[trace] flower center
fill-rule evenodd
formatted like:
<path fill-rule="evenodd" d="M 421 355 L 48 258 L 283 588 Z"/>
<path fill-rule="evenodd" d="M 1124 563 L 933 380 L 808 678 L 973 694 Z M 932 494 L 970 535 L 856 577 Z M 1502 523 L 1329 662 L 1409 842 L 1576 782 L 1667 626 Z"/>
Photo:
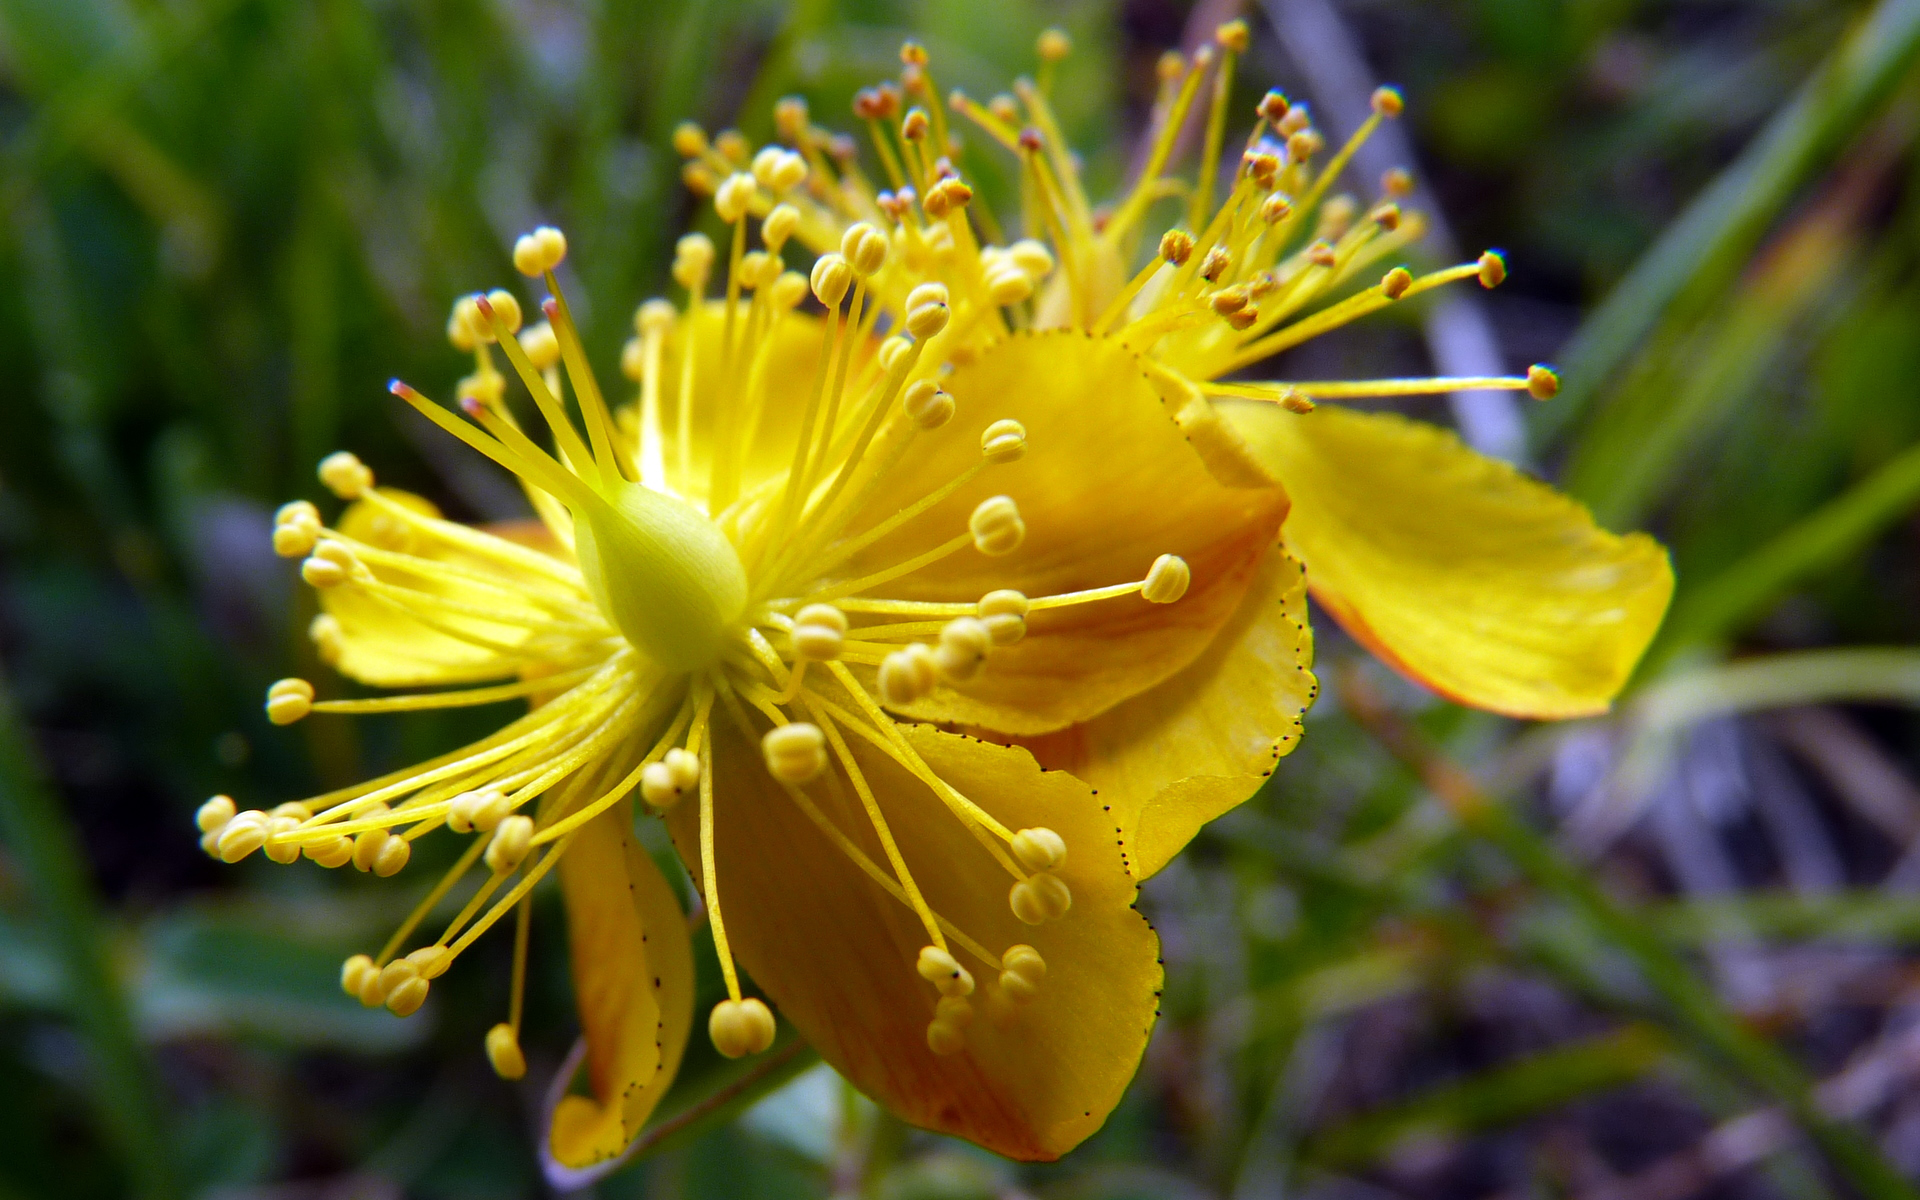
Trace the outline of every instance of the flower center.
<path fill-rule="evenodd" d="M 636 649 L 663 667 L 676 672 L 700 669 L 715 664 L 747 605 L 747 577 L 739 557 L 724 533 L 698 509 L 676 497 L 627 480 L 605 483 L 595 503 L 583 504 L 575 513 L 576 554 L 588 589 L 609 620 Z"/>

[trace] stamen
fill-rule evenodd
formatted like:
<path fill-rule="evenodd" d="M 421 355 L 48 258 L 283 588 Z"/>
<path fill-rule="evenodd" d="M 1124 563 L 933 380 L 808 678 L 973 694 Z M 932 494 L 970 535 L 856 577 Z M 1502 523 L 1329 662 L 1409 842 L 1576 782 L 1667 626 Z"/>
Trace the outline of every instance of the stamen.
<path fill-rule="evenodd" d="M 824 733 L 818 726 L 804 722 L 791 722 L 773 727 L 762 739 L 762 751 L 768 771 L 780 782 L 794 785 L 803 784 L 818 776 L 827 764 Z"/>
<path fill-rule="evenodd" d="M 1057 869 L 1065 861 L 1066 847 L 1064 840 L 1053 830 L 1043 827 L 1033 827 L 1016 832 L 1010 844 L 1014 857 L 1031 872 L 1049 872 Z"/>
<path fill-rule="evenodd" d="M 1071 892 L 1067 884 L 1056 876 L 1045 872 L 1038 872 L 1023 880 L 1015 883 L 1010 890 L 1009 903 L 1016 917 L 1026 924 L 1037 925 L 1062 917 L 1070 909 L 1072 901 Z"/>
<path fill-rule="evenodd" d="M 709 1035 L 716 1049 L 730 1059 L 762 1052 L 771 1046 L 776 1033 L 775 1019 L 765 1004 L 757 998 L 750 997 L 743 999 L 735 998 L 719 1002 L 712 1010 L 709 1021 Z"/>
<path fill-rule="evenodd" d="M 270 722 L 276 725 L 288 725 L 299 721 L 312 711 L 314 692 L 312 684 L 301 678 L 286 678 L 275 682 L 268 690 L 265 707 Z"/>

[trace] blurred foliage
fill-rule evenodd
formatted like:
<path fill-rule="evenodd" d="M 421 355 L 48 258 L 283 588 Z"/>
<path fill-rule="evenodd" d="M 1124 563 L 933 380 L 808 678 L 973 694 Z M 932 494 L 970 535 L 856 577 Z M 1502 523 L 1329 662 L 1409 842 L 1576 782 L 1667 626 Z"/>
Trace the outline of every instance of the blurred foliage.
<path fill-rule="evenodd" d="M 897 1126 L 796 1049 L 741 1067 L 697 1041 L 641 1164 L 596 1186 L 602 1197 L 868 1194 L 876 1197 L 1463 1196 L 1907 1195 L 1920 1167 L 1913 1036 L 1920 753 L 1920 567 L 1919 3 L 1908 0 L 1346 0 L 1371 71 L 1404 87 L 1421 169 L 1464 243 L 1506 247 L 1513 280 L 1483 300 L 1511 364 L 1568 354 L 1568 393 L 1535 413 L 1544 466 L 1615 528 L 1651 527 L 1671 545 L 1681 581 L 1672 620 L 1618 718 L 1535 730 L 1449 707 L 1365 666 L 1329 620 L 1317 622 L 1327 694 L 1269 789 L 1217 824 L 1145 891 L 1170 971 L 1161 1025 L 1132 1092 L 1101 1133 L 1062 1164 L 1022 1169 Z M 635 302 L 662 289 L 673 238 L 705 218 L 681 190 L 669 133 L 683 116 L 765 135 L 772 99 L 797 90 L 832 124 L 855 88 L 894 72 L 903 35 L 926 41 L 942 84 L 989 96 L 1031 65 L 1033 34 L 1060 22 L 1076 39 L 1057 86 L 1066 125 L 1102 192 L 1125 174 L 1162 47 L 1206 32 L 1232 5 L 1038 0 L 0 0 L 0 351 L 14 381 L 0 396 L 0 657 L 10 695 L 0 755 L 0 1196 L 524 1196 L 543 1189 L 534 1147 L 542 1084 L 575 1036 L 557 905 L 536 908 L 526 1086 L 496 1081 L 478 1050 L 503 998 L 507 947 L 493 938 L 407 1023 L 339 994 L 340 958 L 377 941 L 417 895 L 318 870 L 216 869 L 196 849 L 190 813 L 212 791 L 276 801 L 424 756 L 487 724 L 486 712 L 269 727 L 258 704 L 268 680 L 320 671 L 303 636 L 310 601 L 265 542 L 271 506 L 318 492 L 313 462 L 342 445 L 467 519 L 516 514 L 514 491 L 387 398 L 387 377 L 449 382 L 463 367 L 440 332 L 453 296 L 510 277 L 510 237 L 542 219 L 569 230 L 576 313 L 608 378 Z M 1407 363 L 1409 312 L 1339 336 L 1341 357 Z M 1257 16 L 1244 100 L 1300 76 Z M 990 196 L 1006 186 L 1003 163 L 966 164 Z"/>

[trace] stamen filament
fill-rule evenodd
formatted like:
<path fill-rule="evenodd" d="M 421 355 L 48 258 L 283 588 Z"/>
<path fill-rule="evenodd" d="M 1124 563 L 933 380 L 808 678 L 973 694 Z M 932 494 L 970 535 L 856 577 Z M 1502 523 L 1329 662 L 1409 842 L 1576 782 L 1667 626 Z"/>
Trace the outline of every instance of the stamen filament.
<path fill-rule="evenodd" d="M 314 713 L 363 714 L 424 710 L 483 705 L 544 691 L 563 690 L 592 676 L 601 666 L 597 664 L 557 675 L 523 680 L 515 683 L 457 691 L 390 696 L 353 700 L 316 701 L 311 705 Z"/>
<path fill-rule="evenodd" d="M 474 837 L 467 849 L 436 885 L 416 906 L 395 931 L 375 959 L 375 966 L 383 965 L 389 961 L 423 920 L 458 882 L 479 858 L 486 845 L 486 837 Z"/>
<path fill-rule="evenodd" d="M 1494 377 L 1437 377 L 1358 381 L 1330 381 L 1251 383 L 1204 383 L 1199 385 L 1206 394 L 1276 401 L 1282 391 L 1293 391 L 1314 399 L 1364 399 L 1436 394 L 1475 390 L 1526 390 L 1529 385 L 1525 377 L 1498 376 Z"/>
<path fill-rule="evenodd" d="M 586 358 L 583 345 L 566 299 L 553 270 L 549 268 L 544 274 L 544 282 L 550 294 L 542 309 L 557 337 L 568 379 L 580 408 L 592 442 L 593 458 L 604 476 L 609 471 L 616 477 L 622 475 L 620 457 L 615 451 L 615 438 L 612 417 L 591 367 Z"/>

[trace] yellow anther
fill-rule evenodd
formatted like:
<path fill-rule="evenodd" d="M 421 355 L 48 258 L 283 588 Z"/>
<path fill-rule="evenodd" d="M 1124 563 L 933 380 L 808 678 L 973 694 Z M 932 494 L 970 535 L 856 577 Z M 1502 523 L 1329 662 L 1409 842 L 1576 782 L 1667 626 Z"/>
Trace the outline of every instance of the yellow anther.
<path fill-rule="evenodd" d="M 380 1007 L 384 1002 L 386 993 L 381 983 L 381 972 L 377 969 L 371 969 L 364 974 L 358 997 L 363 1006 L 370 1008 Z"/>
<path fill-rule="evenodd" d="M 753 156 L 751 163 L 751 172 L 758 184 L 774 191 L 774 179 L 782 159 L 788 152 L 778 146 L 768 146 L 763 148 Z"/>
<path fill-rule="evenodd" d="M 328 613 L 320 613 L 309 623 L 308 635 L 315 647 L 316 654 L 322 663 L 331 666 L 337 665 L 344 648 L 344 632 L 337 618 Z"/>
<path fill-rule="evenodd" d="M 302 561 L 301 574 L 306 582 L 317 589 L 326 589 L 340 586 L 348 582 L 357 571 L 358 561 L 349 549 L 338 543 L 326 542 L 317 546 L 314 554 Z"/>
<path fill-rule="evenodd" d="M 363 873 L 372 871 L 387 843 L 394 837 L 388 830 L 381 828 L 363 830 L 354 839 L 354 850 L 352 861 L 355 868 Z"/>
<path fill-rule="evenodd" d="M 687 289 L 703 286 L 710 273 L 715 255 L 714 243 L 705 235 L 698 233 L 683 235 L 676 243 L 675 258 L 672 270 L 672 278 Z"/>
<path fill-rule="evenodd" d="M 400 1017 L 410 1016 L 423 1005 L 430 989 L 429 981 L 416 975 L 397 986 L 387 990 L 384 1002 L 389 1011 Z"/>
<path fill-rule="evenodd" d="M 901 129 L 901 136 L 908 141 L 922 141 L 929 135 L 931 128 L 930 117 L 924 109 L 916 106 L 908 110 L 903 119 Z"/>
<path fill-rule="evenodd" d="M 651 806 L 658 808 L 668 808 L 697 785 L 700 777 L 700 763 L 697 755 L 679 746 L 667 751 L 662 760 L 647 766 L 642 775 L 642 795 Z"/>
<path fill-rule="evenodd" d="M 213 833 L 224 827 L 236 814 L 236 803 L 227 795 L 219 794 L 210 798 L 201 805 L 196 812 L 196 825 L 202 833 Z"/>
<path fill-rule="evenodd" d="M 1016 1003 L 1026 1003 L 1035 997 L 1046 974 L 1046 963 L 1038 951 L 1029 945 L 1017 944 L 1008 948 L 1002 955 L 1002 971 L 999 978 L 1002 991 Z"/>
<path fill-rule="evenodd" d="M 290 817 L 302 822 L 310 819 L 312 811 L 305 803 L 291 801 L 282 803 L 271 810 L 269 815 L 276 818 Z"/>
<path fill-rule="evenodd" d="M 1289 135 L 1286 144 L 1289 163 L 1301 164 L 1306 162 L 1324 146 L 1323 139 L 1312 129 L 1302 129 Z"/>
<path fill-rule="evenodd" d="M 722 221 L 730 224 L 743 220 L 758 189 L 753 175 L 742 172 L 736 172 L 723 181 L 715 194 L 715 209 Z"/>
<path fill-rule="evenodd" d="M 452 955 L 445 946 L 431 945 L 414 950 L 406 956 L 406 961 L 411 962 L 421 977 L 431 980 L 445 973 L 452 962 Z"/>
<path fill-rule="evenodd" d="M 1527 390 L 1531 396 L 1537 400 L 1551 399 L 1559 391 L 1560 383 L 1558 375 L 1553 369 L 1542 364 L 1534 364 L 1528 368 L 1526 375 Z"/>
<path fill-rule="evenodd" d="M 931 304 L 946 305 L 949 301 L 949 292 L 945 285 L 937 282 L 928 282 L 916 286 L 908 294 L 905 307 L 909 310 Z"/>
<path fill-rule="evenodd" d="M 882 370 L 891 370 L 900 354 L 904 353 L 914 344 L 911 339 L 897 335 L 883 340 L 876 357 Z"/>
<path fill-rule="evenodd" d="M 972 1023 L 975 1014 L 970 1000 L 965 996 L 944 996 L 935 1004 L 935 1020 L 945 1022 L 961 1029 L 965 1029 Z"/>
<path fill-rule="evenodd" d="M 810 119 L 806 100 L 798 96 L 786 96 L 776 102 L 772 111 L 776 131 L 780 137 L 792 144 L 799 145 L 807 134 Z"/>
<path fill-rule="evenodd" d="M 840 658 L 848 625 L 846 617 L 838 608 L 827 604 L 815 604 L 804 607 L 796 616 L 791 638 L 796 658 L 814 661 L 832 661 Z"/>
<path fill-rule="evenodd" d="M 965 1036 L 963 1028 L 949 1021 L 936 1018 L 927 1027 L 926 1038 L 929 1049 L 938 1056 L 949 1056 L 961 1052 L 965 1047 Z"/>
<path fill-rule="evenodd" d="M 1498 251 L 1488 250 L 1481 255 L 1478 261 L 1478 279 L 1483 288 L 1491 289 L 1500 285 L 1508 275 L 1504 258 Z"/>
<path fill-rule="evenodd" d="M 306 857 L 327 869 L 334 869 L 342 866 L 351 860 L 354 850 L 354 840 L 345 836 L 336 836 L 329 839 L 305 844 L 302 850 Z"/>
<path fill-rule="evenodd" d="M 739 275 L 741 285 L 748 290 L 758 290 L 763 281 L 771 283 L 771 278 L 777 275 L 780 268 L 776 260 L 763 251 L 755 250 L 744 255 L 741 261 Z M 767 267 L 773 263 L 773 275 L 767 275 Z"/>
<path fill-rule="evenodd" d="M 895 707 L 913 704 L 931 694 L 938 681 L 938 671 L 931 648 L 919 643 L 913 643 L 884 657 L 877 674 L 877 684 L 882 701 Z"/>
<path fill-rule="evenodd" d="M 372 864 L 372 872 L 379 877 L 391 877 L 404 868 L 410 859 L 411 844 L 406 838 L 398 836 L 389 836 L 374 856 Z"/>
<path fill-rule="evenodd" d="M 1288 136 L 1307 129 L 1311 123 L 1311 115 L 1305 107 L 1295 106 L 1287 112 L 1277 126 L 1277 130 L 1281 135 Z"/>
<path fill-rule="evenodd" d="M 747 164 L 751 150 L 751 144 L 745 136 L 737 130 L 729 129 L 720 132 L 714 139 L 714 147 L 720 155 L 730 161 L 743 165 Z"/>
<path fill-rule="evenodd" d="M 455 302 L 446 325 L 446 335 L 453 348 L 462 353 L 472 353 L 478 343 L 476 331 L 477 323 L 477 310 L 471 296 L 464 296 Z"/>
<path fill-rule="evenodd" d="M 1262 203 L 1260 212 L 1262 220 L 1269 225 L 1278 223 L 1288 217 L 1292 211 L 1292 201 L 1282 193 L 1272 193 Z"/>
<path fill-rule="evenodd" d="M 1027 447 L 1027 436 L 1025 427 L 1019 422 L 1010 418 L 992 422 L 982 434 L 981 445 L 983 455 L 989 463 L 1004 464 L 1016 461 L 1025 455 Z"/>
<path fill-rule="evenodd" d="M 518 341 L 523 351 L 535 369 L 543 371 L 557 365 L 560 360 L 560 348 L 558 338 L 549 322 L 541 321 L 521 331 L 518 336 Z"/>
<path fill-rule="evenodd" d="M 1214 311 L 1224 316 L 1235 314 L 1246 307 L 1250 301 L 1249 291 L 1243 287 L 1229 287 L 1214 294 L 1209 302 Z"/>
<path fill-rule="evenodd" d="M 1256 107 L 1257 114 L 1264 120 L 1276 124 L 1286 116 L 1291 106 L 1285 94 L 1277 90 L 1269 90 Z"/>
<path fill-rule="evenodd" d="M 1398 229 L 1402 220 L 1402 211 L 1398 205 L 1390 202 L 1383 202 L 1372 209 L 1369 214 L 1369 218 L 1382 229 L 1390 232 Z"/>
<path fill-rule="evenodd" d="M 405 957 L 388 962 L 380 971 L 379 980 L 382 991 L 389 994 L 395 989 L 412 980 L 420 977 L 421 973 L 417 965 Z"/>
<path fill-rule="evenodd" d="M 1156 559 L 1150 568 L 1142 587 L 1141 597 L 1151 603 L 1160 604 L 1170 604 L 1184 596 L 1191 582 L 1191 572 L 1183 558 L 1169 554 L 1163 554 Z"/>
<path fill-rule="evenodd" d="M 274 551 L 281 557 L 298 558 L 310 553 L 316 542 L 323 523 L 317 508 L 306 500 L 297 500 L 284 505 L 276 511 L 273 538 Z"/>
<path fill-rule="evenodd" d="M 682 157 L 691 158 L 704 154 L 711 144 L 705 132 L 697 123 L 686 121 L 676 126 L 672 136 L 672 146 Z"/>
<path fill-rule="evenodd" d="M 1193 237 L 1182 230 L 1172 229 L 1164 233 L 1160 241 L 1158 253 L 1161 259 L 1176 266 L 1184 265 L 1190 258 L 1194 247 Z"/>
<path fill-rule="evenodd" d="M 921 341 L 934 336 L 946 328 L 950 314 L 947 303 L 942 301 L 923 304 L 908 311 L 905 323 L 908 332 Z"/>
<path fill-rule="evenodd" d="M 643 336 L 653 334 L 664 335 L 672 329 L 676 319 L 676 311 L 671 302 L 656 298 L 647 301 L 636 309 L 634 320 L 635 332 Z"/>
<path fill-rule="evenodd" d="M 228 863 L 238 862 L 263 846 L 267 837 L 270 818 L 261 810 L 247 810 L 239 813 L 221 826 L 215 843 L 218 857 Z"/>
<path fill-rule="evenodd" d="M 469 399 L 489 407 L 497 407 L 504 398 L 505 390 L 505 379 L 497 372 L 489 370 L 464 376 L 457 381 L 455 390 L 456 400 L 464 404 Z"/>
<path fill-rule="evenodd" d="M 1018 591 L 1003 589 L 988 593 L 976 606 L 976 613 L 987 630 L 994 645 L 1012 645 L 1023 639 L 1026 632 L 1026 618 L 1029 608 L 1027 597 Z"/>
<path fill-rule="evenodd" d="M 950 681 L 963 682 L 976 677 L 984 664 L 987 653 L 994 643 L 988 626 L 977 617 L 961 617 L 947 623 L 941 631 L 938 644 L 933 651 L 934 662 L 941 676 Z"/>
<path fill-rule="evenodd" d="M 769 772 L 779 781 L 790 784 L 803 784 L 817 777 L 827 766 L 826 740 L 823 731 L 815 724 L 804 722 L 792 722 L 769 730 L 762 738 L 763 757 Z"/>
<path fill-rule="evenodd" d="M 299 721 L 310 713 L 314 696 L 313 685 L 304 679 L 289 677 L 277 681 L 268 688 L 265 709 L 271 723 L 278 725 L 288 725 Z"/>
<path fill-rule="evenodd" d="M 775 281 L 771 291 L 771 299 L 783 309 L 791 309 L 797 307 L 806 297 L 809 291 L 809 283 L 807 278 L 797 272 L 789 270 L 782 272 Z"/>
<path fill-rule="evenodd" d="M 911 66 L 925 66 L 929 60 L 927 51 L 921 43 L 911 40 L 903 41 L 900 51 L 900 57 L 903 64 Z"/>
<path fill-rule="evenodd" d="M 1287 387 L 1281 390 L 1276 398 L 1276 402 L 1289 411 L 1302 414 L 1313 412 L 1316 407 L 1315 401 L 1297 388 Z"/>
<path fill-rule="evenodd" d="M 773 1042 L 776 1030 L 775 1018 L 765 1004 L 757 998 L 749 997 L 744 999 L 720 1001 L 712 1010 L 709 1021 L 709 1035 L 716 1049 L 725 1057 L 736 1058 L 766 1050 Z"/>
<path fill-rule="evenodd" d="M 646 348 L 641 338 L 628 338 L 623 344 L 620 360 L 620 369 L 624 377 L 635 382 L 640 382 L 644 378 L 646 366 Z"/>
<path fill-rule="evenodd" d="M 1017 506 L 1011 497 L 1000 495 L 983 500 L 974 510 L 969 519 L 969 527 L 976 549 L 989 556 L 997 557 L 1009 554 L 1017 550 L 1024 540 L 1026 528 Z"/>
<path fill-rule="evenodd" d="M 1157 58 L 1155 71 L 1157 79 L 1163 83 L 1174 83 L 1185 73 L 1187 66 L 1186 58 L 1178 50 L 1166 50 Z"/>
<path fill-rule="evenodd" d="M 960 179 L 950 177 L 935 184 L 930 190 L 923 207 L 930 217 L 941 218 L 968 205 L 973 197 L 973 189 Z"/>
<path fill-rule="evenodd" d="M 267 841 L 263 848 L 265 855 L 272 861 L 284 865 L 293 863 L 301 857 L 302 846 L 290 840 L 275 841 L 274 838 L 284 838 L 300 826 L 301 818 L 283 815 L 276 815 L 269 818 L 267 830 Z"/>
<path fill-rule="evenodd" d="M 497 342 L 495 321 L 509 334 L 517 333 L 522 324 L 523 314 L 517 298 L 504 290 L 494 289 L 475 303 L 485 319 L 480 328 L 483 332 L 480 340 L 489 343 Z"/>
<path fill-rule="evenodd" d="M 1338 258 L 1335 248 L 1328 242 L 1324 240 L 1319 240 L 1310 244 L 1305 251 L 1306 258 L 1313 265 L 1330 268 L 1337 264 Z"/>
<path fill-rule="evenodd" d="M 511 1025 L 502 1022 L 489 1029 L 484 1042 L 486 1055 L 492 1068 L 499 1077 L 506 1080 L 518 1080 L 524 1076 L 526 1069 L 526 1061 L 515 1030 Z"/>
<path fill-rule="evenodd" d="M 889 244 L 886 235 L 870 223 L 858 222 L 847 229 L 842 238 L 841 253 L 861 276 L 871 276 L 885 265 Z"/>
<path fill-rule="evenodd" d="M 1043 279 L 1055 269 L 1055 257 L 1045 244 L 1033 239 L 1022 239 L 1012 244 L 1007 250 L 1008 258 L 1035 280 Z"/>
<path fill-rule="evenodd" d="M 1282 164 L 1278 156 L 1265 152 L 1250 150 L 1243 154 L 1242 165 L 1247 174 L 1252 177 L 1262 189 L 1271 189 Z"/>
<path fill-rule="evenodd" d="M 1009 899 L 1012 910 L 1017 918 L 1026 924 L 1037 925 L 1062 916 L 1070 909 L 1072 901 L 1071 892 L 1065 882 L 1052 874 L 1041 872 L 1011 886 Z"/>
<path fill-rule="evenodd" d="M 943 996 L 965 997 L 975 989 L 972 976 L 949 951 L 933 945 L 925 945 L 919 952 L 916 962 L 916 971 L 924 979 L 933 984 Z"/>
<path fill-rule="evenodd" d="M 456 833 L 468 833 L 474 830 L 476 817 L 484 811 L 491 811 L 494 800 L 500 793 L 490 790 L 477 790 L 459 793 L 450 800 L 446 819 L 449 829 Z"/>
<path fill-rule="evenodd" d="M 1002 307 L 1019 303 L 1029 298 L 1033 291 L 1033 281 L 1024 271 L 1010 263 L 1006 267 L 988 272 L 985 276 L 984 281 L 990 303 Z"/>
<path fill-rule="evenodd" d="M 762 223 L 761 232 L 763 241 L 769 250 L 777 252 L 796 231 L 800 221 L 800 213 L 792 204 L 782 203 L 773 208 Z"/>
<path fill-rule="evenodd" d="M 1386 118 L 1396 118 L 1404 111 L 1404 100 L 1398 89 L 1390 86 L 1376 88 L 1371 97 L 1371 105 L 1374 112 Z"/>
<path fill-rule="evenodd" d="M 1404 267 L 1395 267 L 1383 276 L 1380 286 L 1384 295 L 1389 299 L 1398 299 L 1406 293 L 1412 282 L 1412 274 Z"/>
<path fill-rule="evenodd" d="M 1043 62 L 1058 62 L 1070 54 L 1072 47 L 1071 39 L 1064 31 L 1056 27 L 1051 27 L 1039 33 L 1036 44 L 1036 52 Z"/>
<path fill-rule="evenodd" d="M 903 408 L 917 428 L 930 431 L 946 424 L 953 416 L 955 405 L 953 398 L 936 384 L 929 380 L 919 380 L 909 387 L 903 398 Z"/>
<path fill-rule="evenodd" d="M 488 867 L 498 875 L 510 872 L 519 866 L 529 851 L 534 830 L 533 820 L 524 814 L 514 814 L 500 821 L 483 856 Z"/>
<path fill-rule="evenodd" d="M 817 258 L 810 273 L 810 286 L 816 297 L 829 309 L 836 308 L 845 296 L 852 282 L 852 270 L 845 256 L 837 253 L 828 253 Z"/>
<path fill-rule="evenodd" d="M 1200 276 L 1210 282 L 1216 281 L 1231 267 L 1231 255 L 1224 247 L 1214 246 L 1203 258 L 1200 269 Z"/>
<path fill-rule="evenodd" d="M 1055 870 L 1064 862 L 1067 850 L 1065 842 L 1057 832 L 1045 827 L 1033 827 L 1016 832 L 1010 846 L 1015 858 L 1030 872 L 1042 872 Z"/>
<path fill-rule="evenodd" d="M 1387 195 L 1398 198 L 1404 198 L 1411 195 L 1414 189 L 1414 181 L 1411 173 L 1404 168 L 1396 167 L 1384 172 L 1381 181 L 1381 190 Z"/>
<path fill-rule="evenodd" d="M 379 973 L 370 956 L 363 954 L 355 954 L 346 959 L 342 967 L 340 979 L 342 990 L 347 994 L 356 998 L 360 997 L 369 976 L 377 977 Z"/>
<path fill-rule="evenodd" d="M 541 226 L 515 240 L 512 255 L 515 268 L 526 276 L 537 277 L 556 268 L 565 258 L 567 251 L 566 238 L 560 230 L 551 226 Z"/>
<path fill-rule="evenodd" d="M 1250 32 L 1247 24 L 1244 20 L 1236 19 L 1222 24 L 1215 30 L 1215 40 L 1224 49 L 1233 54 L 1245 54 L 1250 41 Z"/>
<path fill-rule="evenodd" d="M 357 456 L 347 451 L 337 451 L 327 456 L 320 462 L 317 473 L 320 481 L 341 500 L 355 500 L 374 485 L 374 474 Z"/>

